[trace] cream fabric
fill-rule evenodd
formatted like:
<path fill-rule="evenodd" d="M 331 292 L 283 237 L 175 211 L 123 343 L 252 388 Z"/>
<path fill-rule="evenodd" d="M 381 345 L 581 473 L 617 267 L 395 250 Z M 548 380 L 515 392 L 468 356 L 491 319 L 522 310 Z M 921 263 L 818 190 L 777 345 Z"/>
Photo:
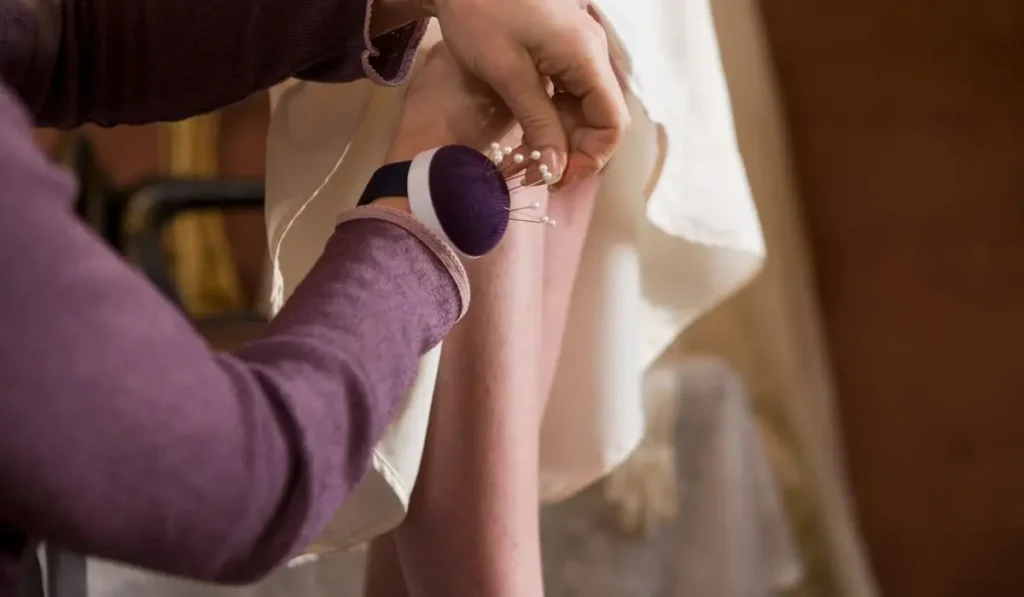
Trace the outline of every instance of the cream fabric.
<path fill-rule="evenodd" d="M 849 597 L 871 597 L 879 594 L 854 517 L 845 476 L 829 362 L 811 271 L 811 253 L 806 241 L 780 95 L 756 0 L 712 0 L 723 60 L 734 102 L 734 115 L 740 145 L 764 230 L 769 257 L 763 272 L 741 294 L 689 329 L 675 351 L 723 356 L 741 374 L 755 402 L 761 429 L 800 539 L 807 570 L 807 582 L 801 595 L 826 595 Z"/>
<path fill-rule="evenodd" d="M 600 0 L 595 3 L 609 30 L 620 70 L 627 75 L 634 126 L 605 175 L 573 295 L 564 345 L 542 432 L 541 461 L 541 500 L 564 499 L 621 463 L 643 437 L 642 373 L 693 319 L 745 283 L 761 266 L 764 249 L 762 234 L 735 141 L 729 104 L 708 0 L 649 0 L 641 12 L 631 0 Z M 289 81 L 273 91 L 267 170 L 267 221 L 272 259 L 274 308 L 289 295 L 319 255 L 339 213 L 354 205 L 369 176 L 382 162 L 400 112 L 404 88 L 381 88 L 364 81 L 342 86 Z M 440 350 L 440 345 L 423 358 L 415 387 L 407 395 L 404 408 L 375 451 L 372 471 L 341 509 L 316 550 L 349 548 L 395 526 L 404 516 L 420 462 Z M 438 40 L 436 27 L 425 43 Z"/>

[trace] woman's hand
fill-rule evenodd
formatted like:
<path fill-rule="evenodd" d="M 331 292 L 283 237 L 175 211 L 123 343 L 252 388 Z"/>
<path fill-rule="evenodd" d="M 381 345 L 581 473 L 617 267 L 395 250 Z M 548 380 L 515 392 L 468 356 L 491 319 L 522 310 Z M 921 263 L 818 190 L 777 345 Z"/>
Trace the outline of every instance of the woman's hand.
<path fill-rule="evenodd" d="M 510 108 L 523 130 L 526 144 L 543 152 L 545 161 L 556 175 L 564 173 L 561 185 L 590 176 L 603 168 L 616 149 L 629 122 L 628 108 L 611 64 L 604 30 L 583 7 L 588 2 L 579 0 L 422 0 L 424 7 L 438 18 L 446 42 L 452 54 L 463 67 L 493 88 Z M 562 112 L 572 113 L 577 128 L 570 136 L 565 129 L 564 121 L 547 91 L 548 78 L 565 94 L 563 100 L 571 100 L 572 106 L 562 105 Z"/>
<path fill-rule="evenodd" d="M 404 100 L 402 117 L 388 158 L 389 162 L 409 160 L 422 151 L 445 144 L 462 144 L 487 153 L 495 142 L 503 148 L 515 148 L 514 153 L 525 155 L 531 153 L 534 147 L 522 145 L 523 131 L 515 122 L 510 110 L 492 89 L 469 73 L 456 61 L 444 42 L 439 42 L 429 49 L 423 64 L 416 72 Z M 572 144 L 583 142 L 588 130 L 577 99 L 567 92 L 559 92 L 549 97 L 561 126 Z M 526 170 L 525 182 L 531 184 L 540 182 L 542 178 L 537 166 L 545 164 L 554 171 L 550 150 L 542 153 L 543 157 L 539 161 L 516 162 L 507 154 L 500 167 L 508 178 Z"/>
<path fill-rule="evenodd" d="M 459 65 L 448 50 L 443 41 L 430 48 L 421 68 L 417 70 L 405 96 L 402 116 L 387 161 L 401 161 L 410 159 L 420 152 L 440 145 L 461 144 L 486 152 L 492 142 L 515 145 L 514 125 L 512 114 L 499 97 L 485 84 L 475 78 Z"/>
<path fill-rule="evenodd" d="M 442 41 L 430 48 L 421 67 L 416 71 L 404 98 L 402 115 L 386 161 L 395 162 L 410 160 L 423 151 L 442 145 L 457 144 L 469 146 L 485 152 L 492 142 L 515 143 L 515 135 L 509 135 L 514 127 L 511 113 L 496 94 L 487 86 L 465 71 L 454 59 Z M 395 197 L 378 199 L 375 204 L 409 212 L 408 199 Z"/>

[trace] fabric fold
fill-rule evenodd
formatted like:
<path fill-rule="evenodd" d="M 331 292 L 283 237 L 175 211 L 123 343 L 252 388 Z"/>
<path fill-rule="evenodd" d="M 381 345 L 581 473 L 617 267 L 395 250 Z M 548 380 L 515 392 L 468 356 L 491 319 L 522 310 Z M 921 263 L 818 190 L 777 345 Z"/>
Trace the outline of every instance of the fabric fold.
<path fill-rule="evenodd" d="M 626 77 L 634 126 L 604 175 L 572 297 L 562 353 L 541 432 L 541 500 L 550 501 L 566 498 L 623 462 L 643 437 L 644 415 L 641 387 L 643 373 L 691 321 L 739 288 L 757 272 L 764 258 L 763 238 L 732 128 L 730 107 L 708 0 L 656 0 L 642 12 L 625 0 L 599 0 L 594 3 L 608 31 L 618 68 Z M 368 178 L 382 163 L 398 121 L 405 87 L 377 87 L 368 81 L 339 85 L 290 81 L 274 90 L 267 167 L 267 222 L 277 303 L 286 298 L 315 260 L 338 214 L 354 206 Z M 420 377 L 406 398 L 405 408 L 374 455 L 374 468 L 315 549 L 346 549 L 392 527 L 403 518 L 422 454 L 439 353 L 431 352 L 421 362 Z M 439 40 L 437 27 L 430 28 L 424 46 Z"/>

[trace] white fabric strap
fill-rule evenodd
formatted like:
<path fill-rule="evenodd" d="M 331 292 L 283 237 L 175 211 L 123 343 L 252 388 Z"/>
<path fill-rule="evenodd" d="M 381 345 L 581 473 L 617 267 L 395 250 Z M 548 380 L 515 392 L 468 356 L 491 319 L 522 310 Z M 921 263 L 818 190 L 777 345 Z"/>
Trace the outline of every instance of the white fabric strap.
<path fill-rule="evenodd" d="M 439 220 L 434 206 L 429 183 L 430 171 L 433 159 L 439 148 L 433 148 L 417 155 L 411 162 L 408 175 L 408 198 L 412 215 L 432 232 L 439 237 L 450 247 L 454 248 L 459 255 L 463 256 L 447 236 Z"/>

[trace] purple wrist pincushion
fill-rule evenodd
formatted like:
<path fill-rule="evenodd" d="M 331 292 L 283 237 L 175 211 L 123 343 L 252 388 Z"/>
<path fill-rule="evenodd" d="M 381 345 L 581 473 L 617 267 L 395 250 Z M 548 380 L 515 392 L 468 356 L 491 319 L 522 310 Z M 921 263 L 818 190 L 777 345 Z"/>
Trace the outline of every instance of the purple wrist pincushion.
<path fill-rule="evenodd" d="M 448 145 L 423 152 L 411 161 L 386 165 L 375 172 L 358 204 L 364 205 L 384 196 L 405 196 L 409 198 L 413 216 L 444 238 L 463 256 L 473 258 L 482 256 L 494 248 L 502 238 L 509 224 L 511 199 L 508 186 L 502 174 L 485 155 L 467 146 Z"/>

